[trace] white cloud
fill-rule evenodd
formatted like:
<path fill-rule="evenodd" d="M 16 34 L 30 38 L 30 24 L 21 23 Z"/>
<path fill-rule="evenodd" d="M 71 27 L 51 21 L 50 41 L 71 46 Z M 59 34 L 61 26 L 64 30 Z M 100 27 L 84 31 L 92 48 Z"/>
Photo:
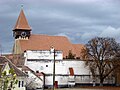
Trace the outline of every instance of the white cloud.
<path fill-rule="evenodd" d="M 110 26 L 108 27 L 104 30 L 101 32 L 100 36 L 104 37 L 108 37 L 119 38 L 120 36 L 120 28 L 117 28 L 117 29 L 113 27 Z"/>
<path fill-rule="evenodd" d="M 111 26 L 108 27 L 104 30 L 101 32 L 100 36 L 103 37 L 111 37 L 117 39 L 115 40 L 119 42 L 120 40 L 120 28 L 115 28 Z"/>
<path fill-rule="evenodd" d="M 94 31 L 95 32 L 91 31 L 93 32 L 85 32 L 82 34 L 77 34 L 77 37 L 79 35 L 80 36 L 81 35 L 80 39 L 84 42 L 86 42 L 93 38 L 98 36 L 99 37 L 108 37 L 115 38 L 117 42 L 120 42 L 120 28 L 115 28 L 111 26 L 108 26 L 108 27 L 103 30 L 102 30 L 98 32 Z"/>
<path fill-rule="evenodd" d="M 85 33 L 81 36 L 82 41 L 83 40 L 90 40 L 90 39 L 95 37 L 99 34 L 95 32 L 87 32 Z"/>
<path fill-rule="evenodd" d="M 75 40 L 75 36 L 74 38 L 70 33 L 60 33 L 56 35 L 59 36 L 63 36 L 67 37 L 70 41 L 74 41 Z"/>
<path fill-rule="evenodd" d="M 60 33 L 56 35 L 59 36 L 63 36 L 67 37 L 69 36 L 65 33 Z"/>

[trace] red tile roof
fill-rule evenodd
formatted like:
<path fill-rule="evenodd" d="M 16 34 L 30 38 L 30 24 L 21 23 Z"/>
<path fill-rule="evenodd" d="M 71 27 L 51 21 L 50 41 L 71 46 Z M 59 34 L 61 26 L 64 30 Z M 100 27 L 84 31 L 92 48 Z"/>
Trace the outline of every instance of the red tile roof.
<path fill-rule="evenodd" d="M 72 53 L 76 55 L 76 57 L 80 57 L 81 50 L 83 47 L 83 45 L 81 44 L 73 44 L 64 36 L 55 36 L 41 35 L 31 35 L 29 39 L 27 40 L 19 40 L 20 47 L 23 53 L 25 50 L 50 50 L 50 47 L 53 46 L 56 50 L 60 50 L 64 52 L 63 53 L 64 59 L 67 55 L 68 56 L 69 51 L 70 49 Z"/>
<path fill-rule="evenodd" d="M 17 20 L 16 24 L 14 28 L 14 30 L 18 29 L 25 30 L 31 30 L 31 29 L 28 23 L 24 13 L 22 9 Z"/>
<path fill-rule="evenodd" d="M 8 62 L 8 63 L 10 67 L 10 68 L 14 69 L 15 72 L 17 76 L 27 76 L 27 75 L 17 68 L 9 59 L 4 56 L 1 56 L 0 59 L 0 63 L 1 65 L 5 65 L 6 62 Z"/>
<path fill-rule="evenodd" d="M 20 67 L 24 65 L 25 59 L 24 61 L 24 56 L 20 54 L 4 54 L 1 56 L 5 56 L 7 58 L 14 64 L 18 67 Z"/>

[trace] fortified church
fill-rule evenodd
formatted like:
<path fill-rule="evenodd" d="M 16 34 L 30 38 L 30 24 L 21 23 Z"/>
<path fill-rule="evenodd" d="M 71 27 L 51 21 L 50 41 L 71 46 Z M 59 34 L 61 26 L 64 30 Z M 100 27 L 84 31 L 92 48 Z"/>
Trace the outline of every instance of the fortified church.
<path fill-rule="evenodd" d="M 44 81 L 45 86 L 52 86 L 53 70 L 53 58 L 54 56 L 52 52 L 51 54 L 51 48 L 55 49 L 56 50 L 55 61 L 56 66 L 55 67 L 55 80 L 58 86 L 67 86 L 69 81 L 68 78 L 70 77 L 70 78 L 73 82 L 73 85 L 75 85 L 75 74 L 79 75 L 78 76 L 78 78 L 80 78 L 79 74 L 83 74 L 83 76 L 87 75 L 87 77 L 89 76 L 89 72 L 86 68 L 86 72 L 82 72 L 85 70 L 82 70 L 84 67 L 84 62 L 80 60 L 81 56 L 81 50 L 83 47 L 83 45 L 81 44 L 73 44 L 69 41 L 67 37 L 63 36 L 52 36 L 39 34 L 32 34 L 32 30 L 25 16 L 23 9 L 21 9 L 20 13 L 15 26 L 13 30 L 13 35 L 15 39 L 15 42 L 13 48 L 13 54 L 17 55 L 19 54 L 24 55 L 25 61 L 24 59 L 24 63 L 22 62 L 24 66 L 28 67 L 35 72 L 43 72 L 45 75 L 45 83 Z M 74 59 L 72 60 L 67 59 L 70 52 L 74 55 Z M 19 64 L 18 62 L 17 64 Z M 69 76 L 73 76 L 71 77 Z M 81 72 L 80 70 L 81 69 Z"/>
<path fill-rule="evenodd" d="M 21 9 L 19 16 L 13 30 L 13 36 L 15 40 L 15 42 L 13 48 L 13 55 L 19 56 L 16 59 L 15 57 L 13 62 L 23 71 L 28 74 L 29 78 L 27 86 L 30 88 L 34 88 L 35 89 L 45 87 L 51 87 L 53 84 L 53 68 L 54 58 L 55 60 L 55 86 L 58 87 L 65 87 L 77 85 L 89 85 L 93 84 L 93 79 L 89 70 L 86 66 L 85 68 L 84 62 L 85 61 L 81 60 L 81 51 L 84 46 L 85 45 L 79 44 L 74 44 L 69 41 L 67 37 L 63 36 L 54 36 L 38 34 L 32 34 L 32 30 L 30 25 L 29 25 L 24 13 L 23 9 Z M 68 59 L 69 52 L 70 54 L 71 52 L 73 56 L 74 54 L 74 58 L 72 59 Z M 99 83 L 98 79 L 97 81 L 96 79 L 96 83 Z M 115 83 L 109 81 L 110 84 Z M 55 53 L 52 52 L 52 50 L 55 50 Z M 103 82 L 106 83 L 108 83 L 108 81 Z M 55 55 L 55 59 L 54 57 Z"/>
<path fill-rule="evenodd" d="M 63 58 L 65 58 L 69 55 L 68 54 L 70 50 L 75 56 L 75 58 L 80 58 L 81 47 L 82 49 L 83 45 L 79 44 L 73 44 L 69 41 L 67 37 L 61 36 L 53 36 L 45 35 L 39 34 L 41 35 L 33 34 L 32 35 L 32 30 L 29 24 L 28 23 L 23 11 L 23 9 L 22 9 L 18 18 L 15 26 L 13 30 L 13 35 L 15 39 L 15 44 L 13 49 L 13 53 L 16 54 L 20 54 L 25 52 L 23 51 L 30 50 L 50 50 L 50 47 L 54 47 L 57 50 L 59 50 L 63 52 Z"/>

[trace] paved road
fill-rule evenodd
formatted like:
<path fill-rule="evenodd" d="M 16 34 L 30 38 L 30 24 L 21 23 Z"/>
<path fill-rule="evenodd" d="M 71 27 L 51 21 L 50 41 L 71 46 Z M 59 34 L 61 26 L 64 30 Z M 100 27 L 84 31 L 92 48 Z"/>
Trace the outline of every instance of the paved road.
<path fill-rule="evenodd" d="M 91 89 L 87 88 L 89 89 L 83 88 L 63 88 L 65 89 L 61 88 L 63 89 L 54 89 L 57 90 L 105 90 L 103 89 Z"/>
<path fill-rule="evenodd" d="M 60 89 L 53 89 L 56 90 L 105 90 L 103 89 L 91 89 L 79 88 L 62 88 Z M 44 89 L 47 90 L 53 90 L 51 89 Z"/>
<path fill-rule="evenodd" d="M 81 88 L 82 87 L 78 88 L 63 88 L 53 89 L 56 90 L 120 90 L 120 87 L 85 87 Z M 47 90 L 53 90 L 51 89 L 44 89 Z"/>
<path fill-rule="evenodd" d="M 57 90 L 104 90 L 102 89 L 87 89 L 83 88 L 85 89 L 81 88 L 65 88 L 63 89 L 54 89 Z"/>

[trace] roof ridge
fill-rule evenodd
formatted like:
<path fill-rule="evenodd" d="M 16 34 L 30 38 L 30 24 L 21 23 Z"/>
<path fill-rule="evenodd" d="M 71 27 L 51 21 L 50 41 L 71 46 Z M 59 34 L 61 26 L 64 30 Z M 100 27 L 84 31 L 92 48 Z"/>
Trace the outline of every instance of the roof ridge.
<path fill-rule="evenodd" d="M 68 38 L 65 36 L 53 35 L 41 34 L 31 34 L 31 35 L 35 36 L 42 35 L 40 36 L 45 36 L 56 37 L 64 37 Z"/>

